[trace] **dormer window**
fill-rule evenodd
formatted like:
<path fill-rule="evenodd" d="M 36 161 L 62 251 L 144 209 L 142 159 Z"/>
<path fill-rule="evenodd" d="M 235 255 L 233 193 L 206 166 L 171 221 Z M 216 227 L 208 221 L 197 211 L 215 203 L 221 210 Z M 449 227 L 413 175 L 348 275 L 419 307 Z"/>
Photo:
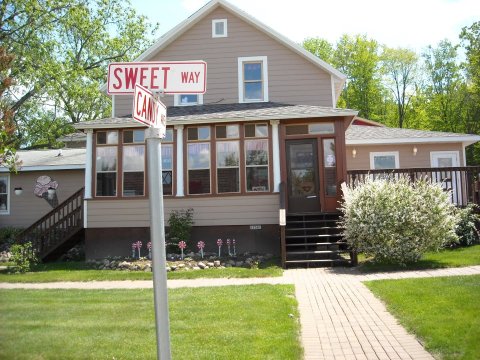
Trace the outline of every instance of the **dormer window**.
<path fill-rule="evenodd" d="M 176 94 L 174 97 L 174 106 L 183 106 L 202 105 L 203 103 L 203 94 Z"/>
<path fill-rule="evenodd" d="M 212 20 L 212 38 L 225 37 L 227 37 L 227 19 L 214 19 L 216 20 Z"/>

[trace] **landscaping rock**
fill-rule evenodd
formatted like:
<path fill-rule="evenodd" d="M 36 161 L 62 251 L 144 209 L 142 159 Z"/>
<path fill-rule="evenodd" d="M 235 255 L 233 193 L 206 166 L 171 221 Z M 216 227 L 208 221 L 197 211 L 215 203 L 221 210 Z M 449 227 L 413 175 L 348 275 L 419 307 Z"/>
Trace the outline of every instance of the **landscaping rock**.
<path fill-rule="evenodd" d="M 206 267 L 206 265 L 202 262 L 200 262 L 196 265 L 201 269 L 205 269 Z"/>
<path fill-rule="evenodd" d="M 213 264 L 215 267 L 219 267 L 221 264 L 220 260 L 215 260 L 213 263 Z"/>
<path fill-rule="evenodd" d="M 213 262 L 208 262 L 207 265 L 209 267 L 214 267 L 215 266 Z"/>

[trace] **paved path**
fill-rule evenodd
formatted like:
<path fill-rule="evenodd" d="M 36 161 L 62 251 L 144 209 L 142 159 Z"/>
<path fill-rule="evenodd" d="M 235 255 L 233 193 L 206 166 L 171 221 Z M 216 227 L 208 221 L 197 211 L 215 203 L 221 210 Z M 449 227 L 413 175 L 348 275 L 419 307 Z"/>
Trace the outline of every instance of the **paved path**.
<path fill-rule="evenodd" d="M 398 359 L 412 359 L 417 360 L 434 359 L 413 336 L 407 333 L 388 312 L 382 302 L 376 298 L 361 282 L 368 280 L 468 275 L 480 274 L 480 265 L 463 268 L 366 274 L 361 274 L 355 269 L 345 268 L 294 269 L 285 271 L 283 277 L 275 278 L 226 279 L 169 280 L 168 288 L 215 286 L 258 284 L 294 284 L 299 307 L 301 327 L 301 336 L 305 354 L 305 360 L 365 359 L 369 360 Z M 71 282 L 19 284 L 0 283 L 0 289 L 28 288 L 33 289 L 121 289 L 152 288 L 152 281 L 95 281 L 91 282 Z"/>

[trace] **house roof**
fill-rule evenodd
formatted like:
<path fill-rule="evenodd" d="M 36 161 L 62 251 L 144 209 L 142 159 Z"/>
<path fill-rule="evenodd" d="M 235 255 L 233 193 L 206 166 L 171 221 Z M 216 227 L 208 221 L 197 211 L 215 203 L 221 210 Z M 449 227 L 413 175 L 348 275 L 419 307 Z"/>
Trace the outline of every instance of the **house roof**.
<path fill-rule="evenodd" d="M 480 136 L 467 134 L 421 130 L 397 128 L 369 126 L 355 125 L 351 125 L 346 132 L 346 145 L 371 145 L 401 144 L 424 143 L 434 143 L 462 142 L 466 146 L 474 143 L 480 141 Z"/>
<path fill-rule="evenodd" d="M 52 170 L 60 170 L 83 169 L 85 168 L 86 154 L 86 149 L 82 148 L 83 149 L 65 149 L 31 150 L 21 150 L 17 151 L 17 154 L 22 163 L 18 171 L 29 171 Z M 8 172 L 8 168 L 0 167 L 0 172 Z"/>
<path fill-rule="evenodd" d="M 179 125 L 239 121 L 277 120 L 282 119 L 314 118 L 336 116 L 355 116 L 357 111 L 346 109 L 336 109 L 328 107 L 309 105 L 295 105 L 269 102 L 265 103 L 249 103 L 215 104 L 191 106 L 179 107 L 169 107 L 167 111 L 167 123 L 170 125 Z M 73 125 L 78 129 L 140 127 L 145 127 L 144 125 L 135 121 L 130 117 L 115 117 L 83 122 Z"/>
<path fill-rule="evenodd" d="M 135 62 L 146 61 L 150 59 L 154 54 L 165 48 L 210 13 L 220 6 L 237 16 L 246 22 L 275 40 L 279 42 L 294 52 L 303 57 L 315 65 L 328 73 L 333 77 L 336 96 L 337 100 L 340 95 L 347 76 L 336 69 L 332 66 L 294 42 L 274 30 L 253 17 L 249 14 L 224 0 L 212 0 L 162 36 L 149 48 L 133 61 Z M 106 92 L 107 85 L 105 82 L 100 89 Z"/>

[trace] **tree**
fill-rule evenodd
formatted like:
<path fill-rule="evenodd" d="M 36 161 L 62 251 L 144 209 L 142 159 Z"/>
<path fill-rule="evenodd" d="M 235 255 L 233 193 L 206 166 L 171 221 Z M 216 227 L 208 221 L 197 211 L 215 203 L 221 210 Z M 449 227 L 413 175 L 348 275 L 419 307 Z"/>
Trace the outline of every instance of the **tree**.
<path fill-rule="evenodd" d="M 398 127 L 402 128 L 405 122 L 407 110 L 415 90 L 415 80 L 418 58 L 415 52 L 407 49 L 396 48 L 396 49 L 384 47 L 383 52 L 381 57 L 383 74 L 385 75 L 387 86 L 393 94 L 397 107 Z"/>
<path fill-rule="evenodd" d="M 302 42 L 302 46 L 308 51 L 326 62 L 330 64 L 334 63 L 333 55 L 334 53 L 334 49 L 332 44 L 326 40 L 321 38 L 307 38 Z"/>
<path fill-rule="evenodd" d="M 6 0 L 0 5 L 0 40 L 5 46 L 8 52 L 15 54 L 17 59 L 11 70 L 18 84 L 8 93 L 9 108 L 15 112 L 14 120 L 16 127 L 17 145 L 42 146 L 53 146 L 51 139 L 44 143 L 38 143 L 28 136 L 28 131 L 24 131 L 32 122 L 41 117 L 51 118 L 51 114 L 55 114 L 55 124 L 64 123 L 64 132 L 70 130 L 69 124 L 109 115 L 110 100 L 99 91 L 99 85 L 105 81 L 106 69 L 109 62 L 130 60 L 144 50 L 148 44 L 148 37 L 155 29 L 148 24 L 145 17 L 137 15 L 128 2 L 119 0 Z"/>

